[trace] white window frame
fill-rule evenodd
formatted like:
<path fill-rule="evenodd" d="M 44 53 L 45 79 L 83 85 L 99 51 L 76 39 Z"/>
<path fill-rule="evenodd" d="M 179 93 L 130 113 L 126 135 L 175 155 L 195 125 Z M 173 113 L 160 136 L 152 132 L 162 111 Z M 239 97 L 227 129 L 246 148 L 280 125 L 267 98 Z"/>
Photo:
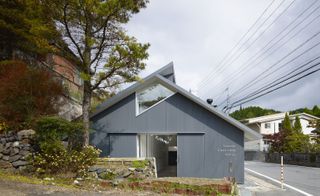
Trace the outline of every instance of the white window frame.
<path fill-rule="evenodd" d="M 264 128 L 267 129 L 271 129 L 271 123 L 267 122 L 266 121 Z M 267 126 L 268 125 L 270 126 Z"/>
<path fill-rule="evenodd" d="M 156 106 L 164 101 L 177 93 L 178 92 L 173 91 L 172 89 L 167 87 L 167 86 L 162 84 L 162 83 L 159 82 L 159 83 L 156 82 L 151 84 L 146 87 L 136 91 L 135 94 L 135 109 L 136 117 L 142 114 L 147 111 Z M 173 92 L 174 93 L 161 100 L 156 103 L 145 110 L 139 113 L 139 105 L 137 95 L 138 97 L 138 93 L 142 91 L 147 89 L 149 87 L 153 85 L 156 85 L 154 84 L 159 84 L 163 86 Z"/>

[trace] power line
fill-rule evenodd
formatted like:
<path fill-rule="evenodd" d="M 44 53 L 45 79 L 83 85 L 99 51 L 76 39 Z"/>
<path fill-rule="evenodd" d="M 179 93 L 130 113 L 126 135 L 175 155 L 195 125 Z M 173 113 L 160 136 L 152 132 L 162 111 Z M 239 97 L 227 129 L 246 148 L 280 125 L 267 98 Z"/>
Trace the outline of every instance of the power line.
<path fill-rule="evenodd" d="M 243 104 L 251 101 L 261 97 L 275 91 L 288 85 L 304 78 L 310 75 L 319 71 L 320 71 L 320 68 L 317 69 L 306 74 L 294 80 L 284 84 L 276 88 L 266 92 L 256 97 L 252 98 L 248 100 L 235 105 L 233 105 L 227 109 L 233 109 L 231 108 L 236 107 Z M 316 63 L 319 65 L 320 63 Z"/>
<path fill-rule="evenodd" d="M 245 52 L 255 43 L 256 43 L 257 40 L 262 37 L 267 30 L 284 14 L 293 4 L 296 1 L 294 0 L 277 16 L 259 35 L 251 42 L 251 43 L 234 58 L 233 59 L 231 57 L 232 61 L 227 64 L 231 65 L 237 60 L 238 60 L 241 55 Z M 245 46 L 245 42 L 244 44 L 242 46 Z M 239 47 L 241 48 L 243 47 Z"/>
<path fill-rule="evenodd" d="M 250 27 L 247 31 L 233 47 L 223 58 L 218 64 L 218 68 L 219 70 L 222 66 L 222 63 L 226 60 L 229 55 L 233 53 L 234 49 L 236 49 L 238 46 L 242 41 L 248 34 L 259 21 L 269 9 L 273 4 L 276 1 L 274 0 L 267 6 L 267 7 L 260 15 L 254 23 L 254 24 L 250 26 Z M 210 74 L 211 76 L 215 69 L 212 69 L 202 82 L 199 83 L 199 86 L 205 82 L 210 78 Z"/>
<path fill-rule="evenodd" d="M 254 79 L 250 81 L 235 92 L 240 92 L 240 91 L 240 89 L 244 91 L 241 91 L 242 92 L 246 91 L 244 89 L 244 88 L 248 86 L 248 87 L 247 89 L 257 83 L 252 83 L 254 82 L 258 79 L 261 81 L 269 76 L 275 72 L 272 72 L 268 74 L 267 75 L 263 76 L 264 74 L 271 70 L 273 68 L 283 60 L 305 44 L 314 38 L 312 35 L 311 39 L 308 39 L 307 42 L 305 42 L 301 44 L 296 48 L 292 51 L 290 52 L 274 64 L 273 64 L 254 78 Z M 302 52 L 293 58 L 282 65 L 277 71 L 283 68 L 287 65 L 294 61 L 313 49 L 319 45 L 320 45 L 320 42 L 319 42 L 315 44 Z M 226 101 L 225 99 L 222 103 L 221 103 L 217 105 L 221 105 Z M 237 93 L 233 93 L 230 97 L 236 94 Z M 317 34 L 314 35 L 317 35 L 320 33 L 320 30 Z M 247 86 L 249 85 L 247 84 L 252 84 L 251 85 Z M 262 76 L 262 78 L 259 77 Z"/>
<path fill-rule="evenodd" d="M 316 1 L 315 1 L 297 17 L 279 33 L 271 40 L 261 49 L 257 52 L 250 58 L 244 63 L 241 65 L 246 65 L 243 70 L 239 70 L 239 71 L 232 74 L 228 79 L 230 81 L 242 72 L 249 68 L 252 63 L 261 57 L 267 52 L 271 49 L 279 42 L 283 40 L 283 38 L 284 38 L 294 30 L 303 22 L 308 18 L 317 10 L 320 8 L 320 6 L 319 6 L 310 13 L 297 24 L 292 28 L 285 34 L 276 42 L 273 44 L 266 50 L 258 56 L 256 55 L 258 54 L 262 51 L 276 38 L 288 29 L 288 27 L 292 24 L 310 8 Z M 320 15 L 318 15 L 307 24 L 303 27 L 297 32 L 278 47 L 270 54 L 272 54 L 285 45 L 285 44 L 296 36 L 303 30 L 313 22 L 320 17 Z M 256 65 L 260 63 L 264 60 L 268 58 L 266 57 L 257 63 L 254 65 Z M 217 85 L 223 83 L 221 82 L 226 82 L 226 80 L 222 81 L 215 85 Z M 231 81 L 227 84 L 230 85 Z M 252 59 L 253 57 L 253 61 Z M 231 76 L 231 80 L 230 78 Z"/>
<path fill-rule="evenodd" d="M 258 59 L 259 58 L 265 53 L 275 46 L 279 41 L 281 41 L 289 34 L 299 25 L 303 22 L 305 21 L 305 19 L 309 17 L 313 13 L 320 8 L 320 6 L 319 6 L 314 10 L 305 18 L 292 28 L 278 40 L 265 51 L 252 61 L 251 63 Z M 314 22 L 314 21 L 320 17 L 320 15 L 317 15 L 317 16 L 304 26 L 298 31 L 288 39 L 282 44 L 275 49 L 271 54 L 272 54 L 275 52 L 296 36 L 303 30 L 308 26 Z M 248 85 L 250 84 L 250 82 L 244 86 L 233 93 L 231 96 L 235 95 Z M 247 65 L 243 70 L 239 70 L 236 74 L 237 75 L 249 68 L 251 64 L 247 64 Z M 265 57 L 265 58 L 255 65 L 259 64 L 260 63 L 268 57 Z M 256 56 L 261 50 L 260 51 L 253 56 Z M 243 65 L 250 61 L 246 61 Z M 251 81 L 251 84 L 254 84 L 253 81 Z M 236 75 L 234 73 L 232 77 Z M 267 45 L 270 43 L 269 41 Z M 262 48 L 262 49 L 263 50 L 265 47 Z M 249 59 L 247 60 L 252 60 L 250 59 Z M 282 32 L 284 32 L 283 30 Z"/>
<path fill-rule="evenodd" d="M 240 99 L 240 100 L 233 102 L 233 104 L 238 103 L 249 98 L 259 94 L 262 92 L 263 92 L 284 82 L 297 76 L 319 65 L 320 63 L 320 62 L 317 63 L 295 74 L 291 76 L 289 76 L 298 70 L 308 65 L 316 60 L 318 60 L 320 57 L 320 56 L 317 57 L 300 66 L 287 74 L 280 77 L 273 81 L 274 82 L 269 83 L 263 87 L 254 91 L 254 92 L 250 94 L 245 96 L 245 97 Z M 283 78 L 285 79 L 282 79 Z"/>
<path fill-rule="evenodd" d="M 317 36 L 320 32 L 319 32 L 315 34 L 310 38 L 301 44 L 282 58 L 277 62 L 271 66 L 266 69 L 267 71 L 262 72 L 252 80 L 250 81 L 245 85 L 233 93 L 231 96 L 233 96 L 237 93 L 241 91 L 245 87 L 249 85 L 251 85 L 251 86 L 255 84 L 254 82 L 258 79 L 260 79 L 261 82 L 261 78 L 258 78 L 264 74 L 264 73 L 269 71 L 283 60 L 290 55 L 303 46 Z M 292 60 L 294 60 L 318 45 L 319 43 L 308 49 L 304 52 L 299 55 Z M 290 37 L 287 41 L 291 40 L 294 37 L 301 32 L 305 28 L 301 28 L 297 33 Z M 273 51 L 272 51 L 271 55 L 272 54 L 278 50 L 284 45 L 288 42 L 285 42 L 282 44 Z M 255 64 L 253 65 L 258 65 L 263 61 L 268 58 L 267 55 L 266 57 L 262 59 L 262 60 Z M 234 79 L 235 78 L 231 78 L 231 79 L 227 85 L 230 85 Z M 239 72 L 237 73 L 240 73 L 247 69 L 250 64 L 248 64 L 247 67 Z M 320 17 L 320 15 L 318 15 L 315 19 Z M 313 22 L 314 20 L 310 21 Z"/>

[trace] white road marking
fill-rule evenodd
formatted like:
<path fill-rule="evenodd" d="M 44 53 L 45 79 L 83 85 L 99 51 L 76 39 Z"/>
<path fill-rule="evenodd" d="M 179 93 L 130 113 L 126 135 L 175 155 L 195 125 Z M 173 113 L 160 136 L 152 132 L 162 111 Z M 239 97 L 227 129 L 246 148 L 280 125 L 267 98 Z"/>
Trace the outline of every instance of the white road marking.
<path fill-rule="evenodd" d="M 246 168 L 244 169 L 255 174 L 261 176 L 270 180 L 279 184 L 281 184 L 281 182 L 280 181 L 265 175 L 257 172 L 253 170 Z M 284 186 L 300 193 L 307 196 L 313 196 L 312 194 L 305 192 L 299 189 L 285 183 L 284 182 Z"/>

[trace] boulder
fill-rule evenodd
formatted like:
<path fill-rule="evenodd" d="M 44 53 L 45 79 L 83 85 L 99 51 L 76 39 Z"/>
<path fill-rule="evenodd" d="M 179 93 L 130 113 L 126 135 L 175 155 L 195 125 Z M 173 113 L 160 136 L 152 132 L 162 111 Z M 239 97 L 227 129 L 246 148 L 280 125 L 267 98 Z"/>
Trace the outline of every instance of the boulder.
<path fill-rule="evenodd" d="M 112 181 L 113 186 L 117 186 L 125 180 L 122 178 L 117 178 Z"/>
<path fill-rule="evenodd" d="M 90 172 L 94 172 L 98 170 L 99 168 L 95 166 L 90 167 L 88 170 Z"/>
<path fill-rule="evenodd" d="M 29 139 L 22 139 L 21 142 L 23 144 L 30 144 L 31 142 L 31 140 Z"/>
<path fill-rule="evenodd" d="M 132 173 L 129 171 L 125 172 L 124 172 L 121 177 L 124 178 L 128 178 Z"/>
<path fill-rule="evenodd" d="M 29 164 L 27 161 L 23 161 L 19 160 L 19 161 L 12 162 L 12 164 L 14 167 L 25 166 Z"/>
<path fill-rule="evenodd" d="M 20 150 L 18 149 L 20 148 L 11 148 L 10 151 L 10 156 L 12 156 L 18 154 Z"/>
<path fill-rule="evenodd" d="M 3 152 L 4 149 L 4 145 L 2 144 L 0 144 L 0 153 Z"/>
<path fill-rule="evenodd" d="M 6 161 L 4 161 L 0 160 L 0 168 L 5 169 L 12 168 L 12 164 Z"/>
<path fill-rule="evenodd" d="M 18 141 L 14 141 L 16 142 L 13 142 L 12 146 L 14 147 L 18 147 L 19 146 L 19 142 Z"/>
<path fill-rule="evenodd" d="M 12 143 L 11 142 L 7 142 L 5 145 L 5 149 L 7 149 L 11 147 Z"/>
<path fill-rule="evenodd" d="M 19 141 L 20 140 L 21 140 L 25 138 L 31 138 L 35 135 L 35 131 L 31 129 L 27 130 L 24 130 L 20 131 L 17 133 Z"/>
<path fill-rule="evenodd" d="M 98 168 L 96 171 L 98 175 L 101 173 L 107 172 L 107 169 L 105 168 Z"/>
<path fill-rule="evenodd" d="M 129 166 L 128 170 L 132 172 L 135 171 L 136 168 L 130 168 Z"/>
<path fill-rule="evenodd" d="M 18 155 L 11 156 L 9 159 L 10 162 L 14 162 L 18 160 L 23 156 L 21 155 L 18 154 Z"/>
<path fill-rule="evenodd" d="M 5 161 L 9 161 L 9 156 L 6 156 L 6 155 L 1 158 Z"/>
<path fill-rule="evenodd" d="M 30 151 L 25 150 L 21 150 L 19 153 L 20 155 L 25 156 L 30 154 Z"/>

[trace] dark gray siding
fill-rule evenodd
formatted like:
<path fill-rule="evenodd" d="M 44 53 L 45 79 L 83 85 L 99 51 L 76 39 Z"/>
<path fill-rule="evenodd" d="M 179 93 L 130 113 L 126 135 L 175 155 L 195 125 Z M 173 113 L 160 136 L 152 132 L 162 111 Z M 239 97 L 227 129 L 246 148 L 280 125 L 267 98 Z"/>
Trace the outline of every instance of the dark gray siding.
<path fill-rule="evenodd" d="M 110 150 L 110 156 L 113 157 L 136 157 L 137 155 L 136 136 L 136 134 L 111 134 L 109 135 L 110 143 L 111 145 L 109 146 Z"/>
<path fill-rule="evenodd" d="M 105 152 L 109 151 L 105 141 L 108 133 L 160 133 L 164 132 L 179 133 L 204 133 L 204 172 L 203 177 L 218 178 L 229 176 L 236 176 L 238 182 L 243 182 L 244 178 L 244 158 L 243 145 L 244 133 L 242 131 L 193 102 L 179 94 L 176 94 L 148 110 L 138 116 L 135 113 L 135 95 L 133 94 L 97 115 L 92 119 L 93 123 L 93 129 L 97 131 L 91 135 L 91 143 L 101 148 Z M 136 148 L 129 150 L 130 154 L 135 153 Z"/>
<path fill-rule="evenodd" d="M 200 177 L 204 176 L 205 157 L 204 150 L 205 149 L 204 134 L 178 134 L 177 139 L 178 152 L 178 156 L 177 175 L 180 177 Z"/>

